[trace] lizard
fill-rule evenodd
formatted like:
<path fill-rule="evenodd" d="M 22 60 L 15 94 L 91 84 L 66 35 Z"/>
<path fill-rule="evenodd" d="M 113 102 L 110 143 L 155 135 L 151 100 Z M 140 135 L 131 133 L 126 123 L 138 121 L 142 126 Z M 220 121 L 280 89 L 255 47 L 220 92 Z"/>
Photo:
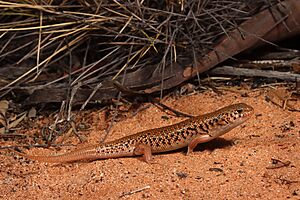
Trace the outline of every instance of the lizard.
<path fill-rule="evenodd" d="M 186 147 L 188 147 L 187 154 L 188 156 L 198 144 L 210 141 L 228 132 L 246 121 L 254 113 L 254 109 L 251 106 L 244 103 L 238 103 L 225 107 L 213 112 L 189 118 L 181 122 L 168 126 L 147 130 L 106 143 L 92 145 L 60 155 L 31 155 L 19 152 L 16 152 L 20 155 L 29 159 L 49 163 L 65 163 L 79 161 L 91 161 L 100 159 L 104 159 L 135 156 L 143 156 L 144 161 L 150 162 L 152 157 L 152 153 L 157 153 L 166 152 Z"/>

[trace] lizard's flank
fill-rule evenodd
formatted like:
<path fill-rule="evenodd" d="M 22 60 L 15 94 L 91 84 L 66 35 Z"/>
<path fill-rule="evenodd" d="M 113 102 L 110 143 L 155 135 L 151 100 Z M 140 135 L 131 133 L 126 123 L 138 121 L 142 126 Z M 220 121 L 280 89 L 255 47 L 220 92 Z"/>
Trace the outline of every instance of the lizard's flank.
<path fill-rule="evenodd" d="M 21 153 L 17 153 L 27 158 L 43 162 L 62 163 L 86 160 L 92 160 L 113 158 L 143 155 L 144 160 L 147 162 L 151 161 L 152 153 L 165 152 L 185 147 L 188 147 L 187 154 L 191 153 L 196 146 L 200 143 L 207 142 L 224 134 L 246 121 L 253 113 L 253 108 L 247 104 L 239 103 L 222 108 L 214 112 L 191 118 L 176 124 L 164 127 L 147 130 L 112 141 L 107 143 L 94 145 L 79 149 L 72 152 L 61 155 L 55 155 L 51 156 L 45 155 L 30 155 Z"/>

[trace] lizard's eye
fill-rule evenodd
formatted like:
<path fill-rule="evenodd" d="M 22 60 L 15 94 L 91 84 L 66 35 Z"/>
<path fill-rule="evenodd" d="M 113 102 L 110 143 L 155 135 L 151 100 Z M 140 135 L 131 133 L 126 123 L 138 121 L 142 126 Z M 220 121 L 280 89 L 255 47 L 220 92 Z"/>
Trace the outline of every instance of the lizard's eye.
<path fill-rule="evenodd" d="M 240 115 L 243 111 L 243 108 L 238 108 L 237 111 Z"/>

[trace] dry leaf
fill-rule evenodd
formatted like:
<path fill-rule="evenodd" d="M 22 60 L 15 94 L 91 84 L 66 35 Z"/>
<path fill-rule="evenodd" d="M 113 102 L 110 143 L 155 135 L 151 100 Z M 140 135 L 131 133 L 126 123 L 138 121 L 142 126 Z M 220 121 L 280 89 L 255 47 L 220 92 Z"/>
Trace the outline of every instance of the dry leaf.
<path fill-rule="evenodd" d="M 27 114 L 27 112 L 24 112 L 21 114 L 22 116 L 18 118 L 14 121 L 8 125 L 8 129 L 16 127 L 26 116 Z"/>
<path fill-rule="evenodd" d="M 11 123 L 8 124 L 5 130 L 5 127 L 1 128 L 0 129 L 0 134 L 4 134 L 6 129 L 8 129 L 8 130 L 15 127 L 26 117 L 27 113 L 28 112 L 25 112 L 20 115 L 22 116 L 16 119 L 16 120 Z"/>
<path fill-rule="evenodd" d="M 275 105 L 279 106 L 284 109 L 288 108 L 288 109 L 296 111 L 300 111 L 299 110 L 294 108 L 289 101 L 291 98 L 292 92 L 290 92 L 283 88 L 279 88 L 281 89 L 271 89 L 267 92 L 266 97 L 267 100 L 273 102 Z"/>

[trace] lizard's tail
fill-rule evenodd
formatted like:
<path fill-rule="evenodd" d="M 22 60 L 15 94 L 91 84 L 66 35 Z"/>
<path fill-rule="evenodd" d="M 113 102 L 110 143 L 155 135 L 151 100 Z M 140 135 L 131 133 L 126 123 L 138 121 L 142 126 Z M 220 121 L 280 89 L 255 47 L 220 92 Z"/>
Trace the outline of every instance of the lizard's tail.
<path fill-rule="evenodd" d="M 63 154 L 61 155 L 31 155 L 15 151 L 17 152 L 14 152 L 20 156 L 24 157 L 28 159 L 35 160 L 40 162 L 51 163 L 68 163 L 77 161 L 81 160 L 92 160 L 91 158 L 89 159 L 88 158 L 86 155 L 82 154 L 74 154 L 69 155 L 70 153 Z"/>
<path fill-rule="evenodd" d="M 92 152 L 87 150 L 87 148 L 82 149 L 76 150 L 73 152 L 71 152 L 59 155 L 30 155 L 22 152 L 16 151 L 14 152 L 17 154 L 28 159 L 35 160 L 40 162 L 53 163 L 68 163 L 77 161 L 81 160 L 83 161 L 87 161 L 92 160 L 99 159 L 99 156 L 96 154 Z"/>
<path fill-rule="evenodd" d="M 59 155 L 30 155 L 20 152 L 16 152 L 16 154 L 29 159 L 34 160 L 41 162 L 52 163 L 68 163 L 78 161 L 91 161 L 99 159 L 116 158 L 118 157 L 133 156 L 133 153 L 129 152 L 127 152 L 120 154 L 121 153 L 110 151 L 112 152 L 99 152 L 99 150 L 97 150 L 99 146 L 100 145 L 91 145 L 93 146 L 88 146 L 84 148 L 80 149 L 67 153 Z"/>

